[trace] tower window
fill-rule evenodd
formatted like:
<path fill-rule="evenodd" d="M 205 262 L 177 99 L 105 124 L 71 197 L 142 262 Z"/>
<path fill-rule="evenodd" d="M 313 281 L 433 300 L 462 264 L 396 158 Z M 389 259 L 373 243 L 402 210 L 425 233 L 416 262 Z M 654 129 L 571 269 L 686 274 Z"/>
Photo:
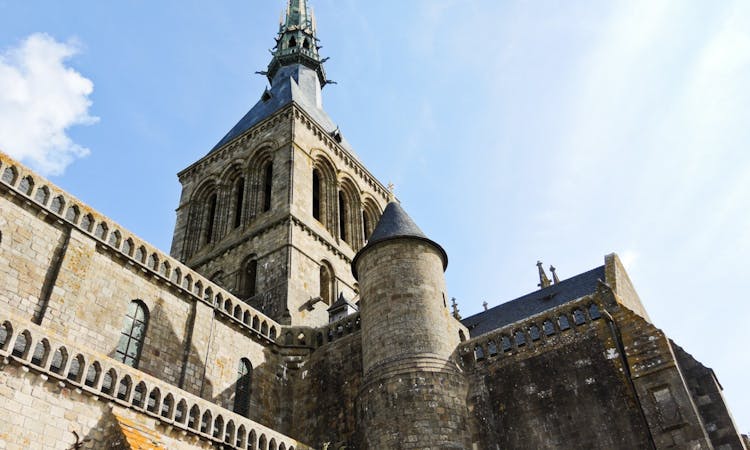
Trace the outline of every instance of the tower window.
<path fill-rule="evenodd" d="M 311 49 L 310 48 L 310 43 L 309 39 L 305 38 L 303 42 L 303 48 L 307 50 Z"/>
<path fill-rule="evenodd" d="M 145 336 L 148 319 L 148 314 L 145 306 L 141 301 L 135 300 L 130 303 L 122 325 L 120 338 L 116 350 L 115 358 L 129 366 L 137 368 Z"/>
<path fill-rule="evenodd" d="M 249 413 L 251 387 L 252 381 L 252 365 L 248 359 L 242 358 L 239 363 L 237 377 L 234 406 L 234 412 L 243 416 L 247 417 Z"/>
<path fill-rule="evenodd" d="M 322 300 L 328 304 L 332 304 L 333 298 L 333 293 L 334 289 L 333 282 L 334 279 L 332 269 L 326 264 L 328 263 L 323 262 L 320 267 L 320 295 L 319 295 Z"/>
<path fill-rule="evenodd" d="M 289 41 L 289 48 L 292 48 L 297 46 L 297 43 L 295 38 L 293 37 L 291 37 Z"/>
<path fill-rule="evenodd" d="M 217 202 L 217 198 L 216 194 L 213 194 L 209 197 L 206 210 L 208 215 L 207 220 L 205 239 L 205 243 L 212 243 L 213 239 L 215 220 Z"/>
<path fill-rule="evenodd" d="M 235 229 L 241 225 L 244 199 L 245 182 L 244 178 L 240 178 L 236 184 L 235 199 L 234 222 Z"/>
<path fill-rule="evenodd" d="M 257 259 L 251 258 L 246 261 L 241 274 L 240 290 L 245 298 L 249 298 L 256 295 L 257 273 Z"/>
<path fill-rule="evenodd" d="M 346 242 L 349 243 L 347 232 L 347 218 L 348 214 L 347 211 L 347 207 L 343 192 L 339 190 L 339 234 L 341 239 Z"/>
<path fill-rule="evenodd" d="M 320 213 L 321 211 L 321 197 L 320 192 L 321 188 L 319 171 L 313 169 L 313 178 L 312 182 L 313 186 L 312 190 L 313 216 L 316 220 L 320 221 L 321 217 Z"/>
<path fill-rule="evenodd" d="M 263 211 L 269 211 L 271 208 L 272 182 L 273 178 L 273 163 L 268 163 L 264 171 L 264 186 Z"/>

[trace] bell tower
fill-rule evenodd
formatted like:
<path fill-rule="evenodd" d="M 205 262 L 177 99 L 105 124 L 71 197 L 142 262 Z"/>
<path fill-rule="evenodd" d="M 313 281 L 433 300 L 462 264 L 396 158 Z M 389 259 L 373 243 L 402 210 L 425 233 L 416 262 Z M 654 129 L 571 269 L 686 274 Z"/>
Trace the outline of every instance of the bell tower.
<path fill-rule="evenodd" d="M 359 288 L 351 273 L 350 266 L 355 253 L 365 245 L 389 198 L 389 191 L 364 166 L 335 123 L 323 109 L 322 90 L 327 84 L 314 16 L 306 0 L 290 0 L 281 20 L 266 75 L 270 84 L 260 95 L 258 101 L 205 156 L 179 173 L 182 191 L 171 248 L 172 255 L 281 323 L 316 326 L 329 322 L 328 309 L 341 294 L 354 305 L 358 301 Z"/>

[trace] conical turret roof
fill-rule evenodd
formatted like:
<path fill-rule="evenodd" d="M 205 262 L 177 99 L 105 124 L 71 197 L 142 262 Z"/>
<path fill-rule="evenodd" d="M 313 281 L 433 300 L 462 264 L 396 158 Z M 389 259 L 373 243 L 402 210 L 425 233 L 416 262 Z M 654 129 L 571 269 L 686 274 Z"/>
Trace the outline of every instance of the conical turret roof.
<path fill-rule="evenodd" d="M 427 237 L 413 220 L 406 212 L 398 202 L 391 201 L 386 207 L 375 229 L 369 239 L 367 245 L 360 250 L 355 256 L 352 263 L 352 271 L 355 279 L 358 279 L 356 265 L 360 256 L 367 251 L 382 242 L 387 241 L 406 238 L 422 240 L 428 242 L 438 249 L 442 256 L 444 269 L 447 268 L 448 258 L 444 249 L 438 244 Z"/>

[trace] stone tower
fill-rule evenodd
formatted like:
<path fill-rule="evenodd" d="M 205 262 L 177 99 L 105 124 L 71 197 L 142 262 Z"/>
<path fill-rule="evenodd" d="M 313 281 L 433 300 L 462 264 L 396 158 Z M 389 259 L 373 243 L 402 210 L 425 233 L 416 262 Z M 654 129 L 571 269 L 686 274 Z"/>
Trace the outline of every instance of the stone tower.
<path fill-rule="evenodd" d="M 388 200 L 388 191 L 362 164 L 334 122 L 322 108 L 322 88 L 328 84 L 320 56 L 314 17 L 305 0 L 291 0 L 280 24 L 272 59 L 266 72 L 270 85 L 251 109 L 207 155 L 178 174 L 182 189 L 171 251 L 172 255 L 255 307 L 284 324 L 316 326 L 328 322 L 328 308 L 341 295 L 353 303 L 358 300 L 358 288 L 349 267 L 356 251 L 363 247 Z"/>
<path fill-rule="evenodd" d="M 414 448 L 468 449 L 467 410 L 466 403 L 467 385 L 453 357 L 462 335 L 469 333 L 450 313 L 446 295 L 444 271 L 447 266 L 447 255 L 441 246 L 426 237 L 398 203 L 390 202 L 367 245 L 355 257 L 352 270 L 362 285 L 361 317 L 364 378 L 360 392 L 358 411 L 364 447 L 369 449 Z"/>

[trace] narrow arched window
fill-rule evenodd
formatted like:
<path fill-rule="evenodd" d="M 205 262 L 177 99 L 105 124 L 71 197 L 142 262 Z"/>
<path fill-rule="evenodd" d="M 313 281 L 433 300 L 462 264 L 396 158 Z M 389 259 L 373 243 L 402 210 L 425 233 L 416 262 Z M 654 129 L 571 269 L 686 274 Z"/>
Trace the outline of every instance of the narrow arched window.
<path fill-rule="evenodd" d="M 217 203 L 217 198 L 216 194 L 213 194 L 209 197 L 206 209 L 208 215 L 206 228 L 205 235 L 205 243 L 211 243 L 213 239 L 215 220 L 216 211 Z"/>
<path fill-rule="evenodd" d="M 120 338 L 116 350 L 115 358 L 129 366 L 137 368 L 145 336 L 148 320 L 148 312 L 144 304 L 141 301 L 135 300 L 130 303 L 122 325 Z"/>
<path fill-rule="evenodd" d="M 234 412 L 243 416 L 247 417 L 249 414 L 250 399 L 252 380 L 252 365 L 248 359 L 242 358 L 239 363 L 237 377 L 234 406 Z"/>
<path fill-rule="evenodd" d="M 371 227 L 367 213 L 363 210 L 362 213 L 363 235 L 363 239 L 366 243 L 368 239 L 370 234 L 370 227 Z"/>
<path fill-rule="evenodd" d="M 264 170 L 264 184 L 263 211 L 270 211 L 271 207 L 272 190 L 273 170 L 273 163 L 268 163 Z"/>
<path fill-rule="evenodd" d="M 321 197 L 320 192 L 321 188 L 320 177 L 318 170 L 313 170 L 312 191 L 312 203 L 313 217 L 317 220 L 321 220 Z"/>
<path fill-rule="evenodd" d="M 235 188 L 235 198 L 234 221 L 234 227 L 236 228 L 241 225 L 244 200 L 245 182 L 244 178 L 240 178 L 237 182 Z"/>
<path fill-rule="evenodd" d="M 332 304 L 333 296 L 333 276 L 332 271 L 327 264 L 323 263 L 320 267 L 320 298 L 328 304 Z"/>
<path fill-rule="evenodd" d="M 249 298 L 256 295 L 257 273 L 257 259 L 249 259 L 245 264 L 242 275 L 242 279 L 240 288 L 244 297 Z"/>
<path fill-rule="evenodd" d="M 349 243 L 347 232 L 347 219 L 348 215 L 347 206 L 346 200 L 342 191 L 339 191 L 338 201 L 339 209 L 339 234 L 341 239 L 346 242 Z"/>

